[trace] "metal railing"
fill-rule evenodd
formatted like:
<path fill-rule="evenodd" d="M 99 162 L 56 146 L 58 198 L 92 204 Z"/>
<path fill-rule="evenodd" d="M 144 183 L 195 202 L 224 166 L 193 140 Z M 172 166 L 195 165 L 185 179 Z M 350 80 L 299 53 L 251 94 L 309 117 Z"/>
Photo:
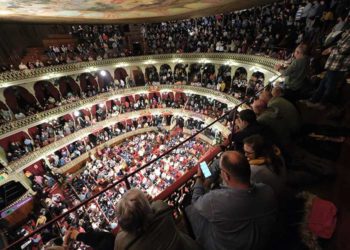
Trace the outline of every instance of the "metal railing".
<path fill-rule="evenodd" d="M 237 106 L 223 114 L 222 116 L 213 121 L 209 124 L 181 142 L 163 153 L 156 158 L 150 161 L 134 171 L 126 175 L 121 179 L 112 183 L 87 199 L 83 201 L 79 204 L 69 209 L 65 212 L 58 216 L 52 219 L 48 222 L 25 236 L 12 243 L 4 249 L 11 249 L 26 240 L 38 233 L 49 226 L 54 225 L 60 220 L 71 213 L 93 201 L 102 194 L 111 189 L 115 187 L 119 184 L 124 183 L 127 188 L 128 189 L 132 188 L 128 179 L 147 167 L 156 162 L 173 151 L 203 132 L 214 124 L 225 118 L 227 116 L 232 112 L 236 112 L 239 107 L 249 102 L 249 100 L 245 100 L 240 102 Z M 195 173 L 196 168 L 193 168 L 189 171 L 177 181 L 176 181 L 169 188 L 170 192 L 166 192 L 155 197 L 157 199 L 164 199 L 168 195 L 175 191 L 186 183 Z M 265 89 L 276 81 L 281 76 L 278 76 L 267 84 L 264 88 L 256 92 L 255 95 L 256 96 Z M 220 150 L 217 148 L 216 150 L 222 151 Z"/>

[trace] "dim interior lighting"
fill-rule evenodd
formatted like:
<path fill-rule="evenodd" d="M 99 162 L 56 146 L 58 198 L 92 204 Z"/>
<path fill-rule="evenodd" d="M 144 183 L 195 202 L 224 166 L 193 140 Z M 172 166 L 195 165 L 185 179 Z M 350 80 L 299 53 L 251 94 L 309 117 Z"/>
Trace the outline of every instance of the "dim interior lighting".
<path fill-rule="evenodd" d="M 101 76 L 103 76 L 103 77 L 107 75 L 106 71 L 102 70 L 103 71 L 100 71 Z"/>
<path fill-rule="evenodd" d="M 74 110 L 74 114 L 76 117 L 80 116 L 80 112 L 76 110 L 75 112 Z"/>

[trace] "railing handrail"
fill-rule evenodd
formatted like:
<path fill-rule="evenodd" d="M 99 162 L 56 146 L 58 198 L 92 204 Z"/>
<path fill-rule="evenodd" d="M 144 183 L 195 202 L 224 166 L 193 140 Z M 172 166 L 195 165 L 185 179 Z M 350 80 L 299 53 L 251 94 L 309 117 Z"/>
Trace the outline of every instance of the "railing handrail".
<path fill-rule="evenodd" d="M 83 201 L 79 204 L 69 209 L 65 212 L 58 216 L 52 219 L 48 222 L 40 227 L 36 229 L 32 232 L 14 242 L 4 249 L 9 249 L 15 246 L 21 242 L 31 237 L 39 232 L 44 229 L 53 224 L 57 221 L 63 218 L 72 212 L 87 204 L 99 196 L 103 193 L 112 188 L 123 182 L 128 183 L 128 178 L 134 175 L 157 161 L 163 157 L 195 137 L 210 127 L 217 122 L 229 115 L 233 111 L 237 111 L 238 107 L 244 104 L 248 103 L 248 100 L 243 100 L 237 105 L 233 108 L 203 128 L 199 130 L 191 136 L 163 153 L 156 158 L 148 162 L 139 168 L 128 174 L 127 174 L 121 179 L 109 185 L 87 199 Z M 256 92 L 255 95 L 259 94 L 261 92 L 278 79 L 281 77 L 277 76 L 276 78 L 271 81 L 261 90 Z"/>

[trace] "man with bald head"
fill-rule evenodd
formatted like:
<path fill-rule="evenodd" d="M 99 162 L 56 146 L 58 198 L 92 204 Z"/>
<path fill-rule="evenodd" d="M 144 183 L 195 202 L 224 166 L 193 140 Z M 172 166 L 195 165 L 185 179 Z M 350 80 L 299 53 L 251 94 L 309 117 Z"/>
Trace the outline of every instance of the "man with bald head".
<path fill-rule="evenodd" d="M 236 151 L 227 151 L 221 155 L 219 167 L 222 173 L 220 173 L 223 184 L 221 188 L 205 192 L 204 181 L 204 177 L 199 167 L 196 178 L 196 182 L 193 189 L 192 204 L 186 209 L 186 213 L 190 222 L 197 241 L 201 244 L 204 249 L 212 250 L 259 249 L 267 249 L 276 220 L 277 206 L 273 190 L 268 186 L 261 183 L 255 184 L 250 184 L 250 166 L 247 160 L 243 155 Z"/>

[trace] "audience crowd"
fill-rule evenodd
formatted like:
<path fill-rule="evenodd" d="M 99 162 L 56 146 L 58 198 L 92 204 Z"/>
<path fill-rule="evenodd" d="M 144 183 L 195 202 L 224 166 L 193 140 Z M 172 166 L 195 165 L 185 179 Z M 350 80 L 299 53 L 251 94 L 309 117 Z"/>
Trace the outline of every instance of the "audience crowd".
<path fill-rule="evenodd" d="M 70 116 L 59 117 L 59 118 L 46 123 L 35 126 L 35 132 L 31 133 L 33 140 L 29 138 L 24 138 L 23 141 L 15 141 L 9 142 L 9 146 L 7 150 L 7 158 L 8 162 L 12 162 L 33 151 L 63 138 L 77 131 L 114 116 L 128 112 L 152 108 L 181 108 L 206 115 L 210 117 L 217 118 L 221 116 L 227 109 L 227 105 L 216 100 L 210 100 L 206 97 L 193 94 L 182 96 L 175 100 L 170 94 L 165 93 L 162 97 L 157 95 L 149 96 L 145 94 L 140 95 L 139 99 L 135 100 L 127 97 L 122 101 L 118 99 L 111 102 L 110 108 L 97 105 L 95 114 L 90 117 L 79 111 L 74 113 L 74 117 Z M 54 167 L 63 166 L 69 160 L 78 156 L 83 153 L 77 141 L 68 151 L 58 152 L 54 156 Z M 166 119 L 160 116 L 153 118 L 142 117 L 138 119 L 134 119 L 125 125 L 126 131 L 130 131 L 140 127 L 162 124 L 163 120 L 167 123 Z M 120 134 L 122 129 L 117 127 L 108 131 L 115 131 L 113 135 L 105 131 L 99 135 L 96 135 L 97 141 L 105 141 L 112 137 Z M 188 119 L 188 129 L 200 128 L 203 123 L 198 120 Z M 204 131 L 207 137 L 220 139 L 219 131 L 213 130 Z"/>
<path fill-rule="evenodd" d="M 263 90 L 264 76 L 256 71 L 249 80 L 245 71 L 238 70 L 232 78 L 232 84 L 226 80 L 232 77 L 227 67 L 222 67 L 216 78 L 210 65 L 196 66 L 181 65 L 174 70 L 174 74 L 163 68 L 158 76 L 154 70 L 147 71 L 147 84 L 155 85 L 168 82 L 198 85 L 227 92 L 247 102 L 250 108 L 230 113 L 223 123 L 231 129 L 230 144 L 209 166 L 207 171 L 198 163 L 200 156 L 209 150 L 208 145 L 196 139 L 190 140 L 170 153 L 128 178 L 128 182 L 112 188 L 59 222 L 61 227 L 53 226 L 30 240 L 30 244 L 40 245 L 55 236 L 59 238 L 52 249 L 63 249 L 69 245 L 76 249 L 85 249 L 87 244 L 95 249 L 209 249 L 297 249 L 298 244 L 317 244 L 317 231 L 309 242 L 299 238 L 289 238 L 299 221 L 291 221 L 297 210 L 294 205 L 298 204 L 296 194 L 303 185 L 333 177 L 335 173 L 332 162 L 328 161 L 326 155 L 316 156 L 300 148 L 297 139 L 306 138 L 315 141 L 313 145 L 320 144 L 320 138 L 335 145 L 342 141 L 331 137 L 350 133 L 345 128 L 338 133 L 332 133 L 332 129 L 313 128 L 329 136 L 318 136 L 304 132 L 300 112 L 295 105 L 299 99 L 309 98 L 306 102 L 307 106 L 319 108 L 334 101 L 339 93 L 338 87 L 344 82 L 349 68 L 349 11 L 346 1 L 303 1 L 292 0 L 223 15 L 144 25 L 142 31 L 152 53 L 213 52 L 229 52 L 263 54 L 284 59 L 284 63 L 275 65 L 283 78 Z M 48 173 L 41 176 L 26 173 L 41 198 L 45 198 L 42 210 L 15 234 L 22 236 L 48 219 L 65 211 L 69 207 L 87 199 L 99 191 L 149 162 L 179 143 L 186 140 L 181 128 L 201 130 L 205 124 L 193 118 L 153 116 L 118 124 L 95 133 L 86 140 L 77 141 L 52 155 L 45 167 Z M 227 105 L 205 97 L 191 94 L 176 100 L 169 95 L 165 98 L 141 96 L 136 102 L 126 98 L 123 103 L 118 100 L 108 109 L 102 107 L 93 120 L 78 122 L 81 127 L 89 125 L 113 115 L 145 108 L 176 107 L 190 110 L 217 118 L 227 110 Z M 194 166 L 200 165 L 194 178 L 194 186 L 184 188 L 192 195 L 182 194 L 179 202 L 190 236 L 180 233 L 171 217 L 173 210 L 163 201 L 151 200 Z M 115 146 L 106 146 L 90 156 L 81 171 L 63 178 L 52 173 L 51 168 L 61 167 L 71 160 L 118 135 L 138 128 L 156 126 L 159 130 L 134 136 Z M 109 26 L 111 30 L 76 27 L 73 32 L 92 43 L 99 41 L 94 48 L 95 53 L 101 53 L 114 44 L 119 49 L 118 36 L 111 35 L 114 26 Z M 39 145 L 42 137 L 49 139 L 53 132 L 41 126 L 37 142 L 13 143 L 11 154 L 21 155 Z M 58 183 L 66 183 L 68 201 L 57 189 Z M 205 131 L 213 137 L 221 139 L 220 131 Z M 161 124 L 177 127 L 169 132 L 161 128 Z M 72 132 L 67 121 L 63 126 L 63 133 Z M 327 59 L 325 66 L 322 62 L 320 49 L 325 49 L 322 53 Z"/>

